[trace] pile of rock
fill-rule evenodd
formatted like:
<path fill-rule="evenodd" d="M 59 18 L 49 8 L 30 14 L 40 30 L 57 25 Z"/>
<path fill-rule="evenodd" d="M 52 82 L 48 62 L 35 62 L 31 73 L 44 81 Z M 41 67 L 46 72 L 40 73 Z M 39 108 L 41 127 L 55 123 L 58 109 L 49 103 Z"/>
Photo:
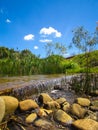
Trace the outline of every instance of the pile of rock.
<path fill-rule="evenodd" d="M 28 130 L 27 126 L 31 126 L 30 130 L 34 130 L 34 128 L 46 130 L 51 130 L 49 129 L 56 130 L 59 126 L 59 129 L 69 128 L 83 130 L 98 130 L 98 112 L 97 114 L 98 108 L 98 100 L 92 101 L 91 103 L 90 99 L 84 98 L 77 98 L 73 104 L 71 104 L 68 102 L 67 102 L 65 98 L 61 97 L 57 99 L 54 99 L 51 97 L 46 93 L 42 93 L 38 96 L 37 101 L 36 101 L 32 99 L 26 99 L 22 101 L 17 101 L 19 100 L 14 97 L 10 96 L 0 96 L 0 125 L 1 129 L 0 130 L 2 130 L 2 124 L 6 119 L 7 116 L 11 117 L 9 118 L 11 121 L 13 115 L 18 118 L 21 117 L 22 114 L 25 113 L 23 117 L 21 118 L 24 125 L 23 127 L 21 122 L 21 129 Z M 10 125 L 6 126 L 9 127 Z"/>

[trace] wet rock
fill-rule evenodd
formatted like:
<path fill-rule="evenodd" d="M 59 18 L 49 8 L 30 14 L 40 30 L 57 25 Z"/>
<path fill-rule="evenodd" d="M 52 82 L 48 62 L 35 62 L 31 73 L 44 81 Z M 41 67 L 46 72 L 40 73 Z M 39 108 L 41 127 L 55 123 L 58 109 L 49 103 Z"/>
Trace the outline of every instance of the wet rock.
<path fill-rule="evenodd" d="M 26 123 L 31 123 L 37 118 L 37 114 L 35 113 L 34 113 L 30 114 L 30 115 L 26 117 Z"/>
<path fill-rule="evenodd" d="M 15 111 L 18 107 L 19 102 L 18 101 L 15 97 L 9 96 L 2 96 L 0 97 L 4 100 L 5 104 L 5 115 L 11 114 L 15 112 Z"/>
<path fill-rule="evenodd" d="M 74 103 L 71 107 L 71 113 L 79 118 L 83 118 L 85 115 L 87 111 L 78 104 Z"/>
<path fill-rule="evenodd" d="M 45 103 L 49 102 L 54 100 L 46 93 L 41 93 L 38 99 L 38 102 L 41 104 L 47 104 Z"/>
<path fill-rule="evenodd" d="M 53 110 L 61 108 L 60 107 L 59 103 L 58 103 L 55 101 L 49 101 L 51 102 L 47 102 L 45 105 L 45 108 L 48 109 Z"/>
<path fill-rule="evenodd" d="M 43 119 L 39 119 L 35 121 L 34 124 L 36 127 L 46 130 L 50 130 L 51 129 L 52 130 L 54 128 L 53 124 L 49 121 Z"/>
<path fill-rule="evenodd" d="M 86 98 L 78 98 L 77 97 L 76 102 L 82 106 L 84 106 L 85 107 L 90 105 L 90 100 Z"/>
<path fill-rule="evenodd" d="M 3 117 L 4 119 L 5 111 L 5 104 L 4 100 L 0 97 L 0 122 L 1 124 Z"/>
<path fill-rule="evenodd" d="M 32 109 L 40 108 L 39 107 L 38 105 L 34 100 L 30 99 L 26 99 L 28 100 L 20 101 L 19 104 L 20 110 L 25 111 Z"/>
<path fill-rule="evenodd" d="M 75 123 L 74 121 L 72 125 L 76 127 L 75 128 L 79 129 L 80 130 L 98 130 L 98 122 L 95 121 L 91 119 L 79 119 L 81 120 L 76 120 Z"/>
<path fill-rule="evenodd" d="M 55 111 L 53 117 L 54 115 L 54 118 L 55 120 L 63 125 L 67 125 L 71 124 L 73 120 L 70 115 L 69 115 L 65 112 L 64 111 L 59 109 L 60 110 Z"/>
<path fill-rule="evenodd" d="M 70 103 L 66 102 L 64 102 L 64 104 L 62 106 L 62 110 L 67 111 L 65 112 L 70 111 L 70 105 L 71 107 Z"/>

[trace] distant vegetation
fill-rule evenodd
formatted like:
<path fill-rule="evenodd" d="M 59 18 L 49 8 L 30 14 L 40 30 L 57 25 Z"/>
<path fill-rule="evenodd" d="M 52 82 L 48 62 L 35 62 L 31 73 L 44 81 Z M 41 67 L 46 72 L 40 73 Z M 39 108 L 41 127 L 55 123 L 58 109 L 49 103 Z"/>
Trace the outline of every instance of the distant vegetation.
<path fill-rule="evenodd" d="M 80 54 L 68 59 L 65 58 L 59 55 L 51 55 L 43 59 L 31 53 L 32 52 L 28 50 L 16 51 L 14 49 L 10 49 L 5 47 L 0 47 L 0 75 L 2 76 L 9 75 L 7 76 L 24 75 L 41 74 L 51 74 L 62 73 L 66 74 L 73 73 L 81 73 L 85 71 L 86 61 L 85 63 L 86 57 L 85 59 L 85 54 Z M 90 64 L 91 70 L 90 68 L 90 72 L 97 73 L 98 73 L 98 50 L 91 52 L 90 53 L 90 61 L 89 59 L 88 64 Z"/>

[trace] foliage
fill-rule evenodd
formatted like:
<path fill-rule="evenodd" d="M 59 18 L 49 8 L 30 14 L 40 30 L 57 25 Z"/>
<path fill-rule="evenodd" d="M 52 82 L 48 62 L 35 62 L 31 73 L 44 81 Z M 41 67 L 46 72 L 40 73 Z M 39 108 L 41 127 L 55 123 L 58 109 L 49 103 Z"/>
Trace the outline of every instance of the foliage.
<path fill-rule="evenodd" d="M 51 43 L 47 43 L 45 46 L 45 50 L 47 54 L 47 56 L 56 55 L 61 55 L 61 57 L 64 53 L 65 55 L 66 50 L 65 46 L 61 43 L 56 42 L 56 43 L 49 42 Z"/>
<path fill-rule="evenodd" d="M 90 74 L 91 70 L 92 63 L 96 64 L 93 62 L 91 62 L 91 53 L 89 53 L 93 50 L 94 46 L 98 43 L 98 32 L 96 32 L 92 34 L 90 34 L 87 30 L 82 27 L 80 27 L 76 28 L 73 32 L 73 35 L 72 42 L 75 46 L 83 52 L 84 52 L 84 55 L 80 55 L 80 59 L 79 62 L 81 66 L 81 62 L 85 61 L 84 62 L 84 65 L 83 63 L 84 68 L 83 68 L 85 71 L 84 70 L 85 74 L 85 80 L 84 89 L 83 89 L 85 93 L 90 93 L 91 87 L 90 82 L 91 80 L 89 72 Z M 82 58 L 85 60 L 81 60 L 81 56 Z"/>

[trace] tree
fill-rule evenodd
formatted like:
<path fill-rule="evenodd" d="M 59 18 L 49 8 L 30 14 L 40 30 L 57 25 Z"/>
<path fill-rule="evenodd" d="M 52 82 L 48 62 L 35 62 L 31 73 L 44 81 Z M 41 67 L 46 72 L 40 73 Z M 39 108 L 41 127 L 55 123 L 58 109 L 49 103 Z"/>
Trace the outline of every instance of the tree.
<path fill-rule="evenodd" d="M 91 34 L 83 27 L 81 27 L 83 26 L 79 27 L 74 30 L 73 29 L 73 34 L 72 43 L 79 49 L 84 53 L 85 53 L 85 60 L 86 58 L 85 63 L 85 72 L 86 76 L 85 81 L 85 85 L 83 89 L 86 93 L 89 93 L 91 88 L 90 83 L 90 74 L 89 76 L 91 64 L 89 63 L 90 57 L 90 53 L 93 49 L 94 47 L 98 42 L 98 33 L 97 31 Z"/>
<path fill-rule="evenodd" d="M 45 49 L 47 56 L 54 55 L 61 55 L 65 54 L 66 50 L 65 46 L 61 43 L 57 42 L 55 43 L 49 42 L 51 43 L 47 43 L 45 46 Z"/>

